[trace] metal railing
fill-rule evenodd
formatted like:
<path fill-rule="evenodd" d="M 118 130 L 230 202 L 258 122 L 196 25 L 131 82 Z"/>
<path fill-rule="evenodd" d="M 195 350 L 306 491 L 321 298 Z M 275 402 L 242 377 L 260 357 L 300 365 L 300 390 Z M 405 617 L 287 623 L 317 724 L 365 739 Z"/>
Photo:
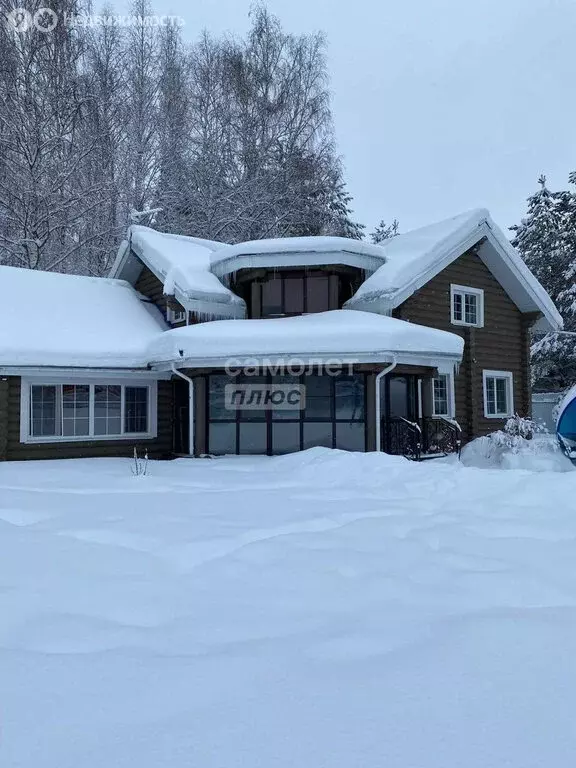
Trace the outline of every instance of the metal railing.
<path fill-rule="evenodd" d="M 399 417 L 382 420 L 381 438 L 383 451 L 390 454 L 403 456 L 416 461 L 455 453 L 459 455 L 461 447 L 461 430 L 457 422 L 440 417 L 426 417 L 415 422 Z"/>

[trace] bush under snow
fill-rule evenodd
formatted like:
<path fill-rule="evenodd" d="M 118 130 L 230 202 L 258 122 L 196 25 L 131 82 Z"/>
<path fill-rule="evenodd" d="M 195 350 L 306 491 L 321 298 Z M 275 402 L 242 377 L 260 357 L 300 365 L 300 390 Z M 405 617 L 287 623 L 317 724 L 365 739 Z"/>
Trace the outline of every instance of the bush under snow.
<path fill-rule="evenodd" d="M 515 416 L 507 420 L 504 429 L 476 439 L 466 445 L 462 450 L 461 461 L 465 466 L 481 468 L 522 469 L 532 471 L 555 471 L 564 472 L 574 470 L 573 465 L 561 450 L 556 437 L 544 431 L 530 419 Z"/>

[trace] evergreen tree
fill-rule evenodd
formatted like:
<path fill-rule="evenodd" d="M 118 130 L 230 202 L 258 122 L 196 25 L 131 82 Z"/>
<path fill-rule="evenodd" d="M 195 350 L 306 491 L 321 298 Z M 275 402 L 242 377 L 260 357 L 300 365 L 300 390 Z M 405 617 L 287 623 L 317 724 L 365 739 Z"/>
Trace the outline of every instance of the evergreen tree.
<path fill-rule="evenodd" d="M 373 244 L 379 244 L 399 234 L 399 222 L 395 218 L 390 225 L 387 225 L 384 220 L 381 220 L 379 224 L 369 236 Z"/>
<path fill-rule="evenodd" d="M 537 390 L 562 390 L 576 382 L 576 334 L 572 335 L 576 330 L 576 291 L 574 280 L 576 273 L 576 197 L 572 190 L 553 192 L 547 188 L 545 176 L 538 179 L 540 189 L 529 198 L 527 215 L 518 226 L 511 227 L 515 233 L 512 243 L 518 250 L 533 273 L 552 298 L 564 320 L 564 331 L 558 333 L 536 334 L 532 348 L 532 361 L 534 385 Z"/>

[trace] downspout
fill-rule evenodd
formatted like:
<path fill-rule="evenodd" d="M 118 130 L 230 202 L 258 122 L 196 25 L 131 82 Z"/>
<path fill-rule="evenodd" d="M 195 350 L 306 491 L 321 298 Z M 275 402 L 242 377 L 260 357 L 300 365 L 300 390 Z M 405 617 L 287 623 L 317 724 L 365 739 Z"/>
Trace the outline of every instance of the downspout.
<path fill-rule="evenodd" d="M 175 364 L 171 363 L 171 369 L 172 373 L 178 376 L 187 382 L 189 386 L 189 454 L 194 457 L 194 381 L 189 377 L 176 368 Z"/>
<path fill-rule="evenodd" d="M 392 363 L 376 375 L 375 384 L 375 396 L 376 400 L 375 404 L 376 422 L 376 451 L 382 451 L 381 444 L 381 391 L 380 386 L 382 378 L 396 368 L 397 364 L 396 356 L 393 355 Z"/>

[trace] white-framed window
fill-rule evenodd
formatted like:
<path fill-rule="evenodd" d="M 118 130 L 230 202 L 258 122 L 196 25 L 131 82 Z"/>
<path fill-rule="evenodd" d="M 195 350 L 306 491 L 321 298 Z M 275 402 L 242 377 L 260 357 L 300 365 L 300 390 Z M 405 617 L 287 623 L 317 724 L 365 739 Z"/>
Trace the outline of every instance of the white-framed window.
<path fill-rule="evenodd" d="M 167 320 L 172 324 L 178 323 L 186 321 L 186 311 L 183 309 L 177 309 L 167 308 Z"/>
<path fill-rule="evenodd" d="M 513 376 L 512 372 L 502 371 L 483 370 L 484 412 L 485 418 L 507 418 L 512 416 L 514 412 L 513 391 Z"/>
<path fill-rule="evenodd" d="M 432 379 L 432 412 L 434 416 L 449 418 L 453 418 L 455 414 L 454 399 L 454 382 L 452 374 L 440 373 Z"/>
<path fill-rule="evenodd" d="M 155 381 L 123 380 L 70 382 L 62 380 L 48 380 L 22 379 L 20 433 L 21 442 L 59 442 L 129 439 L 133 438 L 146 439 L 156 437 L 157 385 Z"/>
<path fill-rule="evenodd" d="M 483 327 L 484 323 L 484 290 L 457 285 L 451 285 L 451 324 L 478 327 Z"/>

